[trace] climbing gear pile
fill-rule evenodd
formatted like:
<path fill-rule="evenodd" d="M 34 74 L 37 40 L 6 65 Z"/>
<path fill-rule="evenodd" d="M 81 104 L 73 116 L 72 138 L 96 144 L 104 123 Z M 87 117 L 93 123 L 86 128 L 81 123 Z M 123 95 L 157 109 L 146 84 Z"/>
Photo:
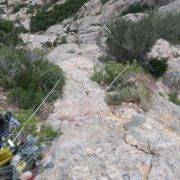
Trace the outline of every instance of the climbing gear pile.
<path fill-rule="evenodd" d="M 13 117 L 11 112 L 7 112 L 4 116 L 0 113 L 0 179 L 5 180 L 29 179 L 30 180 L 34 179 L 35 176 L 40 173 L 44 170 L 48 168 L 52 168 L 53 164 L 50 162 L 44 165 L 41 161 L 43 156 L 44 147 L 38 144 L 38 138 L 34 137 L 30 135 L 24 138 L 24 137 L 20 138 L 14 142 L 10 139 L 15 139 L 13 138 L 17 136 L 16 130 L 20 125 L 19 121 L 17 120 Z"/>

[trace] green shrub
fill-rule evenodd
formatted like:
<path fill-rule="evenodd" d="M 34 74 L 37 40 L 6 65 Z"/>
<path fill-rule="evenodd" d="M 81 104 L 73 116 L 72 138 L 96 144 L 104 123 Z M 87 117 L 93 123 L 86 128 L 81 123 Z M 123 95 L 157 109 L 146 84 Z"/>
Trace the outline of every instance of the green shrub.
<path fill-rule="evenodd" d="M 51 126 L 47 125 L 43 125 L 45 124 L 41 125 L 41 127 L 40 132 L 37 134 L 39 138 L 40 143 L 41 142 L 45 142 L 54 140 L 57 136 L 61 134 L 62 133 L 54 130 L 53 129 Z"/>
<path fill-rule="evenodd" d="M 36 108 L 40 103 L 45 96 L 53 87 L 58 80 L 61 79 L 60 83 L 59 83 L 57 88 L 51 95 L 47 101 L 51 101 L 55 99 L 62 94 L 63 88 L 64 82 L 65 84 L 65 79 L 62 70 L 57 66 L 53 64 L 42 58 L 42 56 L 36 56 L 32 53 L 27 52 L 22 50 L 13 51 L 6 48 L 0 48 L 0 85 L 8 90 L 9 90 L 9 95 L 10 101 L 18 105 L 24 109 L 29 109 Z"/>
<path fill-rule="evenodd" d="M 33 90 L 34 91 L 28 90 L 30 89 L 24 90 L 23 88 L 19 87 L 15 88 L 13 88 L 13 89 L 9 91 L 9 98 L 10 102 L 15 103 L 21 108 L 25 109 L 28 110 L 26 109 L 31 109 L 31 108 L 33 109 L 39 105 L 44 97 L 44 93 L 42 92 L 37 92 Z"/>
<path fill-rule="evenodd" d="M 179 44 L 180 42 L 180 12 L 176 13 L 170 13 L 163 16 L 161 15 L 157 21 L 155 25 L 157 26 L 157 32 L 155 33 L 159 34 L 160 37 L 174 44 Z"/>
<path fill-rule="evenodd" d="M 141 106 L 144 110 L 148 110 L 149 106 L 151 103 L 151 99 L 152 93 L 148 89 L 143 86 L 134 87 L 130 86 L 126 86 L 121 89 L 117 89 L 115 92 L 111 93 L 107 96 L 107 101 L 109 105 L 119 105 L 123 102 L 128 102 L 140 104 Z"/>
<path fill-rule="evenodd" d="M 0 20 L 0 30 L 6 32 L 4 33 L 9 33 L 13 31 L 14 30 L 14 26 L 12 22 L 7 20 Z"/>
<path fill-rule="evenodd" d="M 140 60 L 144 59 L 146 52 L 148 52 L 158 38 L 154 30 L 153 31 L 153 26 L 154 20 L 150 18 L 150 19 L 146 17 L 141 21 L 136 23 L 134 22 L 124 20 L 120 17 L 114 22 L 108 25 L 109 29 L 110 30 L 108 34 L 107 45 L 107 54 L 113 57 L 116 61 L 125 62 L 130 61 L 135 58 L 135 59 Z"/>
<path fill-rule="evenodd" d="M 141 78 L 145 76 L 145 75 L 141 66 L 140 67 L 136 61 L 130 64 L 125 64 L 119 63 L 112 61 L 104 61 L 106 62 L 103 67 L 97 68 L 95 69 L 94 74 L 91 79 L 97 82 L 101 85 L 106 86 L 110 85 L 117 76 L 127 67 L 129 67 L 123 73 L 114 83 L 110 89 L 108 89 L 109 93 L 106 99 L 109 105 L 119 105 L 123 102 L 131 102 L 140 104 L 144 110 L 148 110 L 151 100 L 152 93 L 150 86 L 150 81 L 146 78 Z"/>
<path fill-rule="evenodd" d="M 175 92 L 171 92 L 169 95 L 169 100 L 173 102 L 175 104 L 180 106 L 180 100 L 178 98 L 178 93 L 174 91 Z"/>
<path fill-rule="evenodd" d="M 0 30 L 0 47 L 8 46 L 9 47 L 13 47 L 21 43 L 22 43 L 22 41 L 19 37 L 17 33 L 13 32 L 8 33 L 4 33 L 4 32 Z"/>
<path fill-rule="evenodd" d="M 162 76 L 166 71 L 168 67 L 167 60 L 168 59 L 162 58 L 160 59 L 151 59 L 148 64 L 148 71 L 154 76 L 152 77 L 158 78 Z"/>
<path fill-rule="evenodd" d="M 88 1 L 86 0 L 75 0 L 77 1 L 71 0 L 67 0 L 64 4 L 58 5 L 56 5 L 50 10 L 49 11 L 44 8 L 40 9 L 36 14 L 36 15 L 31 18 L 30 26 L 31 32 L 35 32 L 43 30 L 45 30 L 51 26 L 57 23 L 59 23 L 75 14 L 84 3 Z"/>
<path fill-rule="evenodd" d="M 16 27 L 15 29 L 13 22 L 11 21 L 4 20 L 0 20 L 0 47 L 7 46 L 14 47 L 14 46 L 19 44 L 22 43 L 22 40 L 20 39 L 18 34 L 19 34 L 21 30 L 22 32 L 22 26 L 21 29 L 20 29 Z"/>
<path fill-rule="evenodd" d="M 108 37 L 107 42 L 107 55 L 111 57 L 115 60 L 121 62 L 126 62 L 136 58 L 141 65 L 146 66 L 148 62 L 146 58 L 146 53 L 150 51 L 150 49 L 155 43 L 158 39 L 162 38 L 175 43 L 179 42 L 180 38 L 180 12 L 176 14 L 172 14 L 162 15 L 155 12 L 149 14 L 149 16 L 143 18 L 141 21 L 137 22 L 128 21 L 124 20 L 121 16 L 114 21 L 107 25 L 109 29 L 107 33 Z"/>
<path fill-rule="evenodd" d="M 150 6 L 147 4 L 136 3 L 131 5 L 130 5 L 128 9 L 122 12 L 121 15 L 124 15 L 132 13 L 140 13 L 146 11 L 155 9 L 155 7 L 154 6 Z"/>
<path fill-rule="evenodd" d="M 131 64 L 126 64 L 128 65 L 118 63 L 111 61 L 107 61 L 107 63 L 105 63 L 104 67 L 99 69 L 97 68 L 95 68 L 94 75 L 92 76 L 92 80 L 93 80 L 104 86 L 107 85 L 109 85 L 119 74 L 121 72 L 128 66 L 128 70 L 127 68 L 124 72 L 117 80 L 114 84 L 113 86 L 116 87 L 120 84 L 126 81 L 131 75 L 135 74 L 139 74 L 143 72 L 142 68 L 135 62 L 134 62 Z"/>
<path fill-rule="evenodd" d="M 22 26 L 18 26 L 20 27 L 15 27 L 15 30 L 14 30 L 17 34 L 24 33 L 28 33 L 29 31 L 29 30 Z"/>

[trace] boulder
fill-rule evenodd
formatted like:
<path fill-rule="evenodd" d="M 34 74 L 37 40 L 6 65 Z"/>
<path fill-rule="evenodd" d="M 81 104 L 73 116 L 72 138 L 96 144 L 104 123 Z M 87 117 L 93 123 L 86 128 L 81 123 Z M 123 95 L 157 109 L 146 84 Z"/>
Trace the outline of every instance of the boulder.
<path fill-rule="evenodd" d="M 160 12 L 164 13 L 175 12 L 179 12 L 180 10 L 180 1 L 178 0 L 174 0 L 176 1 L 170 1 L 172 2 L 164 6 L 161 6 L 159 9 Z"/>
<path fill-rule="evenodd" d="M 57 36 L 64 35 L 66 33 L 67 29 L 67 27 L 65 27 L 61 24 L 57 24 L 59 25 L 55 25 L 50 27 L 46 30 L 44 34 L 49 35 L 59 35 Z"/>
<path fill-rule="evenodd" d="M 80 33 L 77 35 L 78 41 L 79 43 L 92 44 L 96 43 L 99 37 L 99 33 L 100 33 L 98 30 L 97 32 L 93 32 L 85 34 L 84 33 Z"/>
<path fill-rule="evenodd" d="M 79 17 L 90 16 L 94 16 L 100 14 L 102 6 L 101 0 L 91 0 L 86 3 L 84 5 L 81 9 L 79 13 L 78 12 Z"/>
<path fill-rule="evenodd" d="M 162 58 L 169 59 L 173 57 L 173 53 L 172 48 L 170 44 L 170 43 L 163 39 L 159 39 L 151 49 L 151 51 L 147 54 L 148 58 L 155 58 L 159 59 Z"/>
<path fill-rule="evenodd" d="M 132 120 L 124 125 L 125 130 L 126 129 L 130 129 L 131 128 L 141 126 L 144 122 L 145 124 L 146 117 L 144 115 L 140 114 L 134 114 L 131 119 L 132 119 Z"/>

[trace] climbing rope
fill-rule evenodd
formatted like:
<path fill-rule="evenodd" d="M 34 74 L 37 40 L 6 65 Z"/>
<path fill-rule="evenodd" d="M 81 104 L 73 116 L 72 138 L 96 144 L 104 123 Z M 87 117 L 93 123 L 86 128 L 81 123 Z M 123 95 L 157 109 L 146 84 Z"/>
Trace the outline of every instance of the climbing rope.
<path fill-rule="evenodd" d="M 34 112 L 32 114 L 27 121 L 22 127 L 18 133 L 17 134 L 13 141 L 13 144 L 15 142 L 17 138 L 21 135 L 22 132 L 29 122 L 34 116 L 40 108 L 48 98 L 57 86 L 61 80 L 61 78 L 60 78 L 51 90 L 44 99 Z"/>

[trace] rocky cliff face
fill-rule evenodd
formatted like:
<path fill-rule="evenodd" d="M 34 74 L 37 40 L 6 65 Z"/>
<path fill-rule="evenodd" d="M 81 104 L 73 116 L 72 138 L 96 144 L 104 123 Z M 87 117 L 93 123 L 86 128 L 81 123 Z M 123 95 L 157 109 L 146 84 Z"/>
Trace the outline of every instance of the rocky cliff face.
<path fill-rule="evenodd" d="M 47 48 L 47 43 L 55 47 L 48 55 L 48 59 L 61 67 L 65 72 L 67 76 L 67 83 L 64 92 L 64 97 L 55 103 L 55 109 L 46 122 L 57 128 L 62 130 L 64 134 L 55 141 L 44 159 L 45 162 L 52 160 L 55 165 L 53 169 L 48 170 L 38 177 L 38 179 L 63 179 L 102 179 L 125 180 L 166 179 L 171 180 L 180 179 L 180 107 L 167 100 L 167 98 L 163 97 L 156 93 L 152 106 L 149 112 L 145 112 L 140 108 L 130 103 L 112 109 L 106 104 L 105 97 L 105 91 L 96 84 L 91 79 L 94 69 L 99 63 L 98 58 L 104 53 L 100 47 L 106 46 L 106 37 L 104 33 L 105 24 L 111 19 L 119 13 L 125 10 L 131 5 L 138 2 L 141 3 L 160 4 L 159 10 L 164 13 L 180 9 L 180 0 L 153 0 L 149 1 L 145 0 L 110 0 L 103 4 L 101 0 L 90 0 L 81 8 L 77 14 L 77 18 L 71 18 L 67 19 L 61 23 L 50 27 L 42 34 L 21 34 L 22 38 L 29 48 Z M 148 56 L 157 57 L 164 57 L 168 58 L 169 68 L 162 81 L 156 82 L 158 90 L 167 91 L 172 88 L 179 90 L 180 80 L 180 65 L 179 60 L 180 50 L 179 46 L 170 45 L 167 41 L 161 39 L 156 42 Z M 138 20 L 147 14 L 129 14 L 126 18 L 133 20 Z M 11 18 L 13 15 L 6 15 Z M 40 0 L 36 3 L 42 3 Z M 22 17 L 26 18 L 21 14 Z"/>

